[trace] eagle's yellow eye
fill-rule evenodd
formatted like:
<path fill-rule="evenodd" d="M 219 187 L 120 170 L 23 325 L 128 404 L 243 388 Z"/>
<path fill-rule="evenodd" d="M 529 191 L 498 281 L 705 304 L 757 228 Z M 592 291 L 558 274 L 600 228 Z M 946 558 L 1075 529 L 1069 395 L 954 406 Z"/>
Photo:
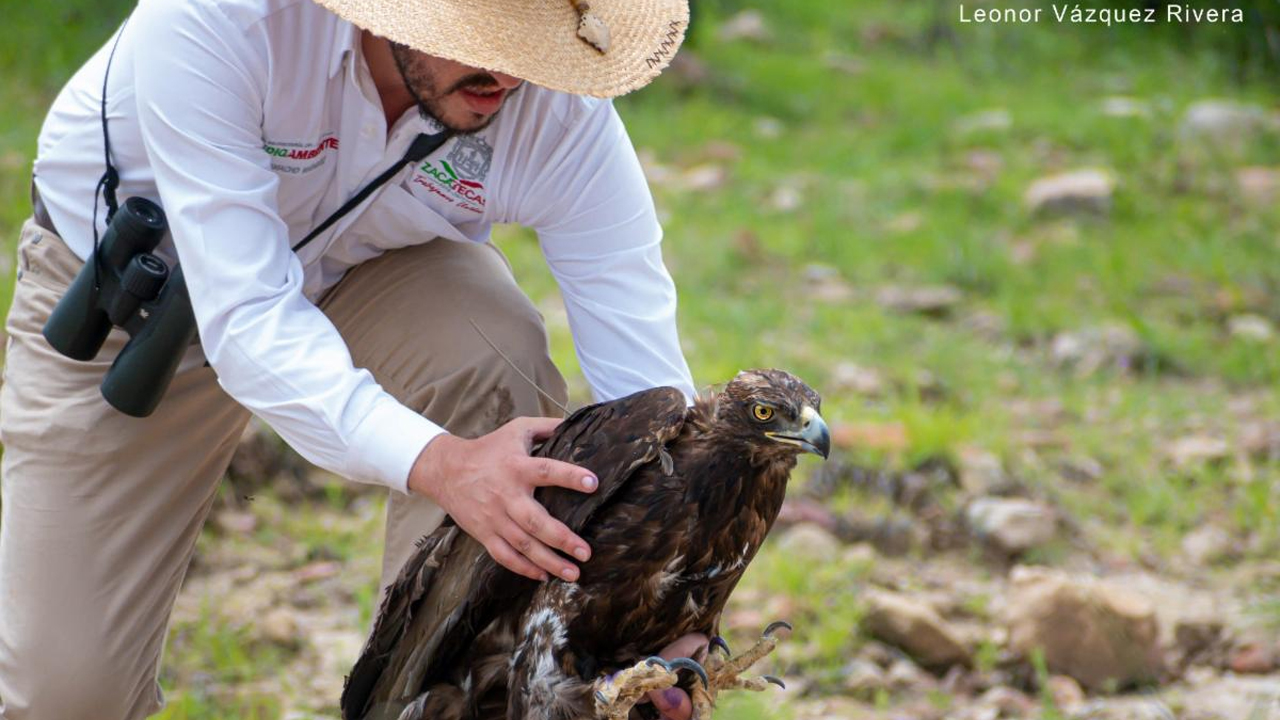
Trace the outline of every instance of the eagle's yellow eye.
<path fill-rule="evenodd" d="M 758 420 L 764 422 L 771 420 L 774 414 L 774 409 L 765 405 L 757 404 L 753 408 L 754 417 Z"/>

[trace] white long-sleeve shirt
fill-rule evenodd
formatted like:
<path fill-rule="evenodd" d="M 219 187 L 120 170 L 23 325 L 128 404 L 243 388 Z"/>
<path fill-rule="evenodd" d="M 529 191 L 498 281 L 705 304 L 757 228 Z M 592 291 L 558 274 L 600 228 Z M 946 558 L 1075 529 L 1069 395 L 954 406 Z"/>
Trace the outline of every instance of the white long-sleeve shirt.
<path fill-rule="evenodd" d="M 341 475 L 406 491 L 407 476 L 422 447 L 443 430 L 385 393 L 367 370 L 355 367 L 343 339 L 313 302 L 351 267 L 394 248 L 430 241 L 487 242 L 494 222 L 532 226 L 563 296 L 581 367 L 598 401 L 656 385 L 674 385 L 692 397 L 694 386 L 679 345 L 675 323 L 676 292 L 660 253 L 661 230 L 636 154 L 611 103 L 525 85 L 507 99 L 491 126 L 473 135 L 456 136 L 421 163 L 407 169 L 296 255 L 289 249 L 370 180 L 399 159 L 417 134 L 441 129 L 412 108 L 388 130 L 382 106 L 360 49 L 360 30 L 307 0 L 142 0 L 125 27 L 110 72 L 107 109 L 114 162 L 121 174 L 120 200 L 137 194 L 162 204 L 172 233 L 158 252 L 184 268 L 204 353 L 228 394 L 266 421 L 308 460 Z M 63 240 L 83 259 L 91 253 L 94 188 L 104 168 L 99 105 L 110 40 L 66 85 L 51 108 L 40 136 L 35 171 L 36 185 Z"/>

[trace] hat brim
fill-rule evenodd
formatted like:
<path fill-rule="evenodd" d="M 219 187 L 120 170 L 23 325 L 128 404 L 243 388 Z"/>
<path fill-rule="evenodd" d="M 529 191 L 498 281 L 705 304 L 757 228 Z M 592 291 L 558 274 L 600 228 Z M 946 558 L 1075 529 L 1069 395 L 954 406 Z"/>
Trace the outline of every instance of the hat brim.
<path fill-rule="evenodd" d="M 644 86 L 665 69 L 683 41 L 689 18 L 688 0 L 590 0 L 590 12 L 603 21 L 610 31 L 610 47 L 603 54 L 577 36 L 579 17 L 569 0 L 314 0 L 320 5 L 359 27 L 419 51 L 475 67 L 507 74 L 550 89 L 597 97 L 616 97 Z"/>

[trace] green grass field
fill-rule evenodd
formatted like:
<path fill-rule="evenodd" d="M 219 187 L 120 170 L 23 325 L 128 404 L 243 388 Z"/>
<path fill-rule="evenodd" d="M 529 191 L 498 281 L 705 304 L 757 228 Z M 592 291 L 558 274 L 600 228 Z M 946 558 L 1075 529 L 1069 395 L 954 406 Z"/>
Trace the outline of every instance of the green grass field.
<path fill-rule="evenodd" d="M 1187 107 L 1210 98 L 1275 108 L 1275 85 L 1244 79 L 1216 43 L 1178 28 L 977 27 L 958 24 L 953 5 L 922 2 L 759 1 L 769 37 L 725 41 L 717 31 L 739 4 L 698 1 L 692 49 L 706 69 L 698 84 L 672 76 L 617 104 L 647 165 L 666 233 L 665 252 L 681 293 L 680 324 L 687 354 L 699 383 L 721 383 L 746 366 L 785 366 L 824 392 L 824 416 L 848 430 L 845 456 L 863 464 L 902 468 L 933 457 L 953 461 L 972 448 L 993 452 L 1023 481 L 1080 518 L 1096 546 L 1127 556 L 1167 556 L 1187 531 L 1210 521 L 1245 539 L 1246 558 L 1272 556 L 1280 546 L 1280 466 L 1275 455 L 1239 451 L 1250 428 L 1280 414 L 1280 339 L 1230 330 L 1244 318 L 1280 324 L 1280 203 L 1250 200 L 1236 186 L 1240 167 L 1280 167 L 1280 133 L 1264 129 L 1216 143 L 1178 131 Z M 103 41 L 128 4 L 62 0 L 5 9 L 13 41 L 0 47 L 0 230 L 9 251 L 25 216 L 30 163 L 44 110 L 65 77 Z M 289 703 L 260 686 L 287 657 L 210 614 L 176 622 L 166 667 L 170 718 L 277 717 Z M 1046 218 L 1028 210 L 1023 193 L 1040 176 L 1082 168 L 1104 168 L 1116 182 L 1108 214 Z M 523 285 L 548 316 L 554 350 L 580 401 L 587 399 L 551 280 L 527 231 L 502 227 L 498 236 Z M 801 609 L 810 620 L 810 650 L 787 671 L 821 676 L 857 646 L 858 603 L 843 599 Z M 370 572 L 376 567 L 376 518 L 335 537 L 304 513 L 265 533 L 286 533 L 301 565 L 315 545 Z M 784 573 L 785 562 L 766 551 L 746 584 L 763 592 L 841 599 L 863 569 L 840 560 L 817 573 Z M 1130 362 L 1078 372 L 1053 361 L 1054 338 L 1111 324 L 1126 329 L 1139 344 Z M 876 300 L 889 288 L 949 287 L 960 293 L 940 317 L 893 311 Z M 1169 443 L 1185 436 L 1222 438 L 1233 450 L 1175 464 Z M 859 391 L 842 380 L 842 364 L 875 371 L 880 389 Z M 1102 472 L 1090 483 L 1064 481 L 1063 463 L 1093 462 Z M 734 717 L 774 716 L 750 699 L 737 704 Z M 373 602 L 366 591 L 350 624 L 366 622 Z M 12 293 L 12 262 L 4 260 L 0 298 Z M 344 506 L 339 489 L 323 514 L 327 519 Z M 222 541 L 213 535 L 202 541 L 202 554 Z"/>

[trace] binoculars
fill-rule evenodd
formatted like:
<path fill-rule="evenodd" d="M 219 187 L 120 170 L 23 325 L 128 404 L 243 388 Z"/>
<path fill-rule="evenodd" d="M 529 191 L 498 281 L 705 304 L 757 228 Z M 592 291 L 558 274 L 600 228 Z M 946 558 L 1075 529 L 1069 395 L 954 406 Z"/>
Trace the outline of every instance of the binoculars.
<path fill-rule="evenodd" d="M 156 204 L 139 196 L 127 199 L 111 219 L 96 253 L 89 258 L 53 311 L 43 329 L 43 335 L 54 349 L 68 358 L 85 361 L 95 358 L 113 327 L 122 327 L 131 337 L 104 376 L 100 391 L 109 404 L 132 417 L 146 417 L 154 411 L 176 372 L 184 352 L 195 339 L 198 331 L 180 266 L 171 272 L 165 262 L 152 253 L 168 231 L 164 211 Z"/>

